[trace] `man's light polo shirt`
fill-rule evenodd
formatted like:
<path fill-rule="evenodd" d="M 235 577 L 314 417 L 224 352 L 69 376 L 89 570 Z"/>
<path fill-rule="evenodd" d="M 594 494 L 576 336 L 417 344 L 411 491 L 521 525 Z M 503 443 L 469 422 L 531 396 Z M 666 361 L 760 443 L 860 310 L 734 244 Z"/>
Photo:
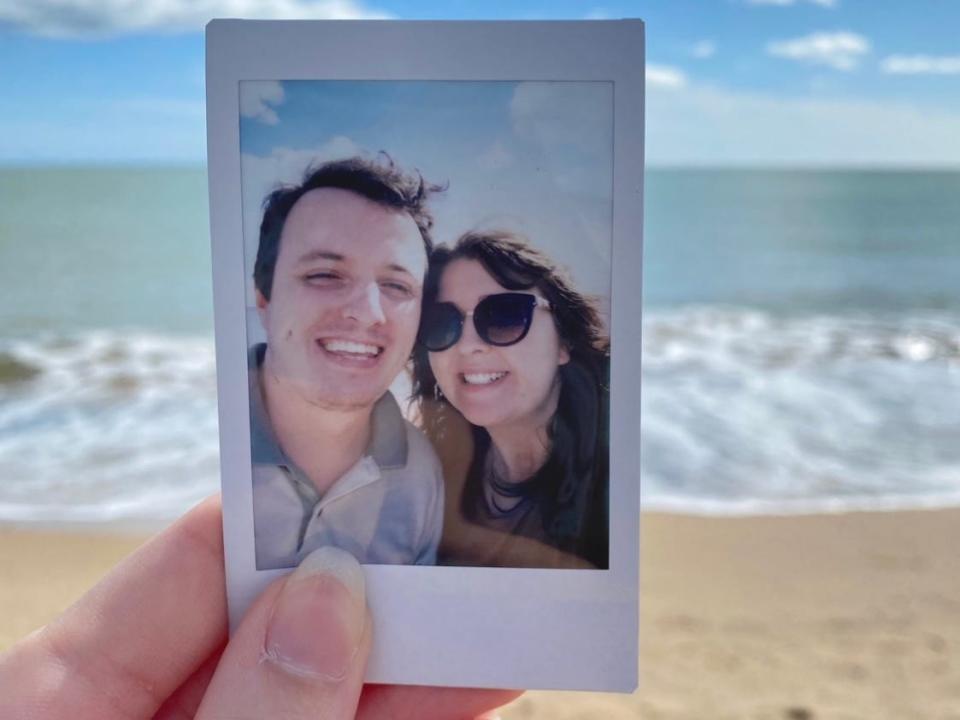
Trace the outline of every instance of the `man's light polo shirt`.
<path fill-rule="evenodd" d="M 285 454 L 274 435 L 262 398 L 259 367 L 265 345 L 251 352 L 250 387 L 254 522 L 257 570 L 294 567 L 302 558 L 318 547 L 332 545 L 345 549 L 365 564 L 434 564 L 442 530 L 443 514 L 443 479 L 439 461 L 429 442 L 415 427 L 404 419 L 392 393 L 386 392 L 373 407 L 371 441 L 366 453 L 321 496 L 303 471 Z"/>

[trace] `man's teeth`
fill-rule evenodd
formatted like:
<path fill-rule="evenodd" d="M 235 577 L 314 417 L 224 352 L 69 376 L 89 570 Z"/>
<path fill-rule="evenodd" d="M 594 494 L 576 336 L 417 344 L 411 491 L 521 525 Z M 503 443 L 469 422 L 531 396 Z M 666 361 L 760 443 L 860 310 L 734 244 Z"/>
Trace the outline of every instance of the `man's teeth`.
<path fill-rule="evenodd" d="M 467 384 L 478 385 L 482 385 L 491 383 L 503 377 L 508 373 L 504 372 L 497 372 L 495 373 L 476 373 L 464 374 L 464 379 Z"/>
<path fill-rule="evenodd" d="M 380 353 L 380 348 L 377 346 L 357 342 L 341 340 L 327 340 L 322 342 L 324 349 L 330 352 L 345 353 L 375 356 Z"/>

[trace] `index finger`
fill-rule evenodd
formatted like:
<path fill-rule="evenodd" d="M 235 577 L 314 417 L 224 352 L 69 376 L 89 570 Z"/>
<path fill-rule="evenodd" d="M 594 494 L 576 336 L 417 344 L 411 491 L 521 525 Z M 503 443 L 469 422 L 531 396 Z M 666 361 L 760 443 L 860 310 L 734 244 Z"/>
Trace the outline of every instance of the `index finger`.
<path fill-rule="evenodd" d="M 218 499 L 209 499 L 129 556 L 62 616 L 0 657 L 0 696 L 25 712 L 18 716 L 40 718 L 140 718 L 152 716 L 167 697 L 226 640 L 227 626 L 220 504 Z"/>

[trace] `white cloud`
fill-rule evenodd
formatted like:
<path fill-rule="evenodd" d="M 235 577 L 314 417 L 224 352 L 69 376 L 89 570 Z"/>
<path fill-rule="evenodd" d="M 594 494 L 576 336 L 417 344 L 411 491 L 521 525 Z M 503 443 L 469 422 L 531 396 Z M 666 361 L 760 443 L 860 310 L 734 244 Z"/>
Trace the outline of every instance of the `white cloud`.
<path fill-rule="evenodd" d="M 362 19 L 387 17 L 384 13 L 369 9 L 355 0 L 136 0 L 30 0 L 0 0 L 0 20 L 37 34 L 58 37 L 91 36 L 96 37 L 146 31 L 199 31 L 213 17 L 259 19 Z"/>
<path fill-rule="evenodd" d="M 698 59 L 704 59 L 712 57 L 716 52 L 716 46 L 714 42 L 705 40 L 697 43 L 692 46 L 691 51 L 692 56 Z"/>
<path fill-rule="evenodd" d="M 275 111 L 271 106 L 281 105 L 285 98 L 283 87 L 278 81 L 245 81 L 240 84 L 240 114 L 245 117 L 257 119 L 265 124 L 274 125 L 278 123 L 279 119 Z"/>
<path fill-rule="evenodd" d="M 791 6 L 803 2 L 808 2 L 826 8 L 834 8 L 839 4 L 837 0 L 746 0 L 747 4 L 758 5 L 766 5 L 784 7 Z"/>
<path fill-rule="evenodd" d="M 896 166 L 947 167 L 960 165 L 960 143 L 957 139 L 960 113 L 902 103 L 865 100 L 788 99 L 693 85 L 680 91 L 651 91 L 647 98 L 646 155 L 651 165 L 762 165 L 795 166 L 889 165 Z"/>
<path fill-rule="evenodd" d="M 683 71 L 676 67 L 652 64 L 646 65 L 645 75 L 646 81 L 649 86 L 672 89 L 678 89 L 687 86 L 687 79 L 686 75 Z"/>
<path fill-rule="evenodd" d="M 884 59 L 881 65 L 881 69 L 884 73 L 893 74 L 907 74 L 911 75 L 922 74 L 947 75 L 960 74 L 960 56 L 938 56 L 916 55 L 911 56 L 893 55 Z"/>
<path fill-rule="evenodd" d="M 824 64 L 839 70 L 849 71 L 857 66 L 862 56 L 870 53 L 870 42 L 863 36 L 849 32 L 821 32 L 790 40 L 770 42 L 767 47 L 768 53 L 775 56 L 817 64 Z"/>

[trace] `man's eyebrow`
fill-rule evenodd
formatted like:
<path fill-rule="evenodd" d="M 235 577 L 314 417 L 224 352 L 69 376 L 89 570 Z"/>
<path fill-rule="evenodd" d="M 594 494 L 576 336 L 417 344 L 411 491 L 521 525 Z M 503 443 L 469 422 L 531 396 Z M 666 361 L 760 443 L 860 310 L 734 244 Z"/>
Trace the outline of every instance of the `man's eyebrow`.
<path fill-rule="evenodd" d="M 387 269 L 393 271 L 407 274 L 413 276 L 413 273 L 402 265 L 392 263 L 387 265 Z"/>
<path fill-rule="evenodd" d="M 327 250 L 319 249 L 315 249 L 305 253 L 296 260 L 297 264 L 308 264 L 317 260 L 328 260 L 336 262 L 346 262 L 347 258 L 342 254 Z M 413 273 L 405 267 L 397 263 L 391 263 L 386 265 L 386 269 L 395 272 L 402 273 L 413 276 Z"/>
<path fill-rule="evenodd" d="M 345 261 L 345 256 L 335 252 L 324 250 L 311 250 L 298 258 L 297 263 L 299 264 L 308 263 L 313 261 L 322 259 L 340 262 Z"/>

